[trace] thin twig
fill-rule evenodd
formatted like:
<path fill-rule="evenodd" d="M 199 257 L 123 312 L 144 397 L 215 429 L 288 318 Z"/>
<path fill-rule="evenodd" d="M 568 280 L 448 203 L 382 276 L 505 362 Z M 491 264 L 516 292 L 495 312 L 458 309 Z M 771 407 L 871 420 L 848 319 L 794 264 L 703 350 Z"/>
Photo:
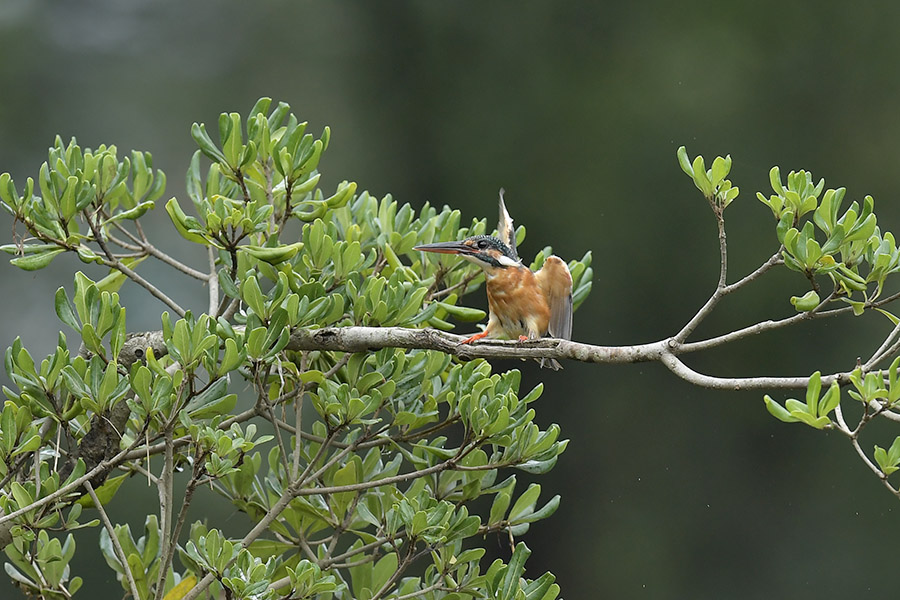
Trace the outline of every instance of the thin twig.
<path fill-rule="evenodd" d="M 736 291 L 759 278 L 774 266 L 783 264 L 783 259 L 781 255 L 783 249 L 783 245 L 765 262 L 752 272 L 736 282 L 731 284 L 725 285 L 722 290 L 724 294 L 729 294 Z"/>
<path fill-rule="evenodd" d="M 291 479 L 293 481 L 299 477 L 300 456 L 302 449 L 302 437 L 296 433 L 302 431 L 302 411 L 305 395 L 305 386 L 299 386 L 296 391 L 298 392 L 294 397 L 295 427 L 295 440 L 294 453 L 292 462 Z M 299 368 L 300 376 L 307 371 L 309 358 L 309 353 L 302 352 Z"/>
<path fill-rule="evenodd" d="M 417 557 L 414 552 L 414 546 L 410 544 L 405 555 L 394 571 L 380 588 L 371 596 L 371 600 L 378 600 L 388 592 Z"/>
<path fill-rule="evenodd" d="M 679 343 L 683 343 L 694 330 L 713 310 L 724 295 L 723 290 L 726 286 L 727 278 L 727 245 L 723 209 L 716 204 L 714 199 L 709 199 L 710 205 L 716 217 L 720 250 L 720 271 L 716 289 L 704 305 L 693 317 L 674 337 L 675 341 Z"/>
<path fill-rule="evenodd" d="M 172 427 L 168 426 L 165 431 L 165 448 L 163 464 L 157 486 L 160 504 L 160 528 L 161 538 L 160 543 L 164 554 L 168 553 L 169 548 L 178 542 L 171 539 L 172 531 L 173 496 L 174 448 Z M 157 580 L 156 600 L 161 600 L 168 568 L 167 564 L 161 562 Z"/>
<path fill-rule="evenodd" d="M 690 342 L 678 344 L 678 353 L 686 353 L 709 349 L 729 343 L 754 335 L 778 329 L 811 319 L 839 316 L 850 311 L 850 307 L 826 311 L 821 310 L 835 298 L 833 293 L 812 310 L 799 313 L 783 319 L 763 321 L 722 335 L 695 342 Z"/>
<path fill-rule="evenodd" d="M 182 318 L 187 312 L 182 308 L 158 288 L 131 269 L 123 264 L 117 259 L 109 249 L 105 242 L 97 224 L 94 222 L 94 218 L 85 211 L 85 217 L 94 236 L 94 240 L 100 247 L 106 257 L 102 262 L 107 266 L 118 270 L 143 287 L 154 296 L 166 304 Z"/>
<path fill-rule="evenodd" d="M 157 476 L 139 464 L 131 463 L 127 467 L 121 466 L 119 468 L 129 473 L 135 471 L 146 477 L 148 481 L 148 486 L 151 484 L 158 485 L 159 479 Z M 142 456 L 146 457 L 146 453 Z"/>
<path fill-rule="evenodd" d="M 898 323 L 888 335 L 880 346 L 867 361 L 863 365 L 864 370 L 870 370 L 881 361 L 894 355 L 900 348 L 900 341 L 895 341 L 900 332 L 900 323 Z"/>
<path fill-rule="evenodd" d="M 167 574 L 178 545 L 178 541 L 194 494 L 199 482 L 199 477 L 203 470 L 201 461 L 196 461 L 194 468 L 194 473 L 187 485 L 183 498 L 179 514 L 172 532 L 168 546 L 163 548 L 163 553 L 160 564 L 160 572 L 162 577 L 157 589 L 157 600 L 163 597 L 165 577 Z"/>
<path fill-rule="evenodd" d="M 125 577 L 129 585 L 131 593 L 136 600 L 141 598 L 133 575 L 130 568 L 126 555 L 116 535 L 114 527 L 93 488 L 89 480 L 83 484 L 99 513 L 100 517 L 109 536 L 115 552 L 122 566 Z"/>

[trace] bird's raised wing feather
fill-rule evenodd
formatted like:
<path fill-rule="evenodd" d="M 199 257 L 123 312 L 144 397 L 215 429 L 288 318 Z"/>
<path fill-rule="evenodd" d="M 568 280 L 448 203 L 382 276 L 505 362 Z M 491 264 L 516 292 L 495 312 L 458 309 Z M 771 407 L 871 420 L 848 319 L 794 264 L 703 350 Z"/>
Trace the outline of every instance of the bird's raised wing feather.
<path fill-rule="evenodd" d="M 499 219 L 497 228 L 499 239 L 511 249 L 513 254 L 518 258 L 516 247 L 516 238 L 514 224 L 505 206 L 504 199 L 504 190 L 502 187 L 499 192 Z"/>
<path fill-rule="evenodd" d="M 563 260 L 556 256 L 550 256 L 545 261 L 542 267 L 535 275 L 550 308 L 550 317 L 548 333 L 551 337 L 569 340 L 571 339 L 573 318 L 572 279 L 567 266 Z"/>

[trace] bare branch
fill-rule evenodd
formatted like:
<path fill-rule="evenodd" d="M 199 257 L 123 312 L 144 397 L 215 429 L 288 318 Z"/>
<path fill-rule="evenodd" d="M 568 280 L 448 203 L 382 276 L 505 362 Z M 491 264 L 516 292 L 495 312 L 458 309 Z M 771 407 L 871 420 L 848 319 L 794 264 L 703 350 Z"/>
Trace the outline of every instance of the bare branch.
<path fill-rule="evenodd" d="M 292 333 L 287 349 L 297 351 L 320 351 L 365 352 L 390 347 L 439 351 L 468 360 L 477 358 L 496 359 L 523 359 L 544 358 L 567 359 L 589 363 L 616 364 L 661 361 L 677 375 L 694 384 L 715 389 L 792 389 L 806 387 L 809 377 L 762 377 L 720 378 L 699 373 L 689 368 L 677 356 L 718 346 L 745 337 L 808 319 L 843 314 L 845 309 L 804 313 L 778 321 L 767 321 L 715 338 L 698 342 L 680 344 L 672 338 L 631 346 L 603 346 L 550 338 L 526 341 L 484 340 L 471 344 L 460 344 L 465 337 L 432 329 L 411 329 L 399 327 L 336 327 L 317 329 L 300 329 Z M 836 379 L 846 384 L 847 372 L 822 376 L 823 385 Z M 136 339 L 157 341 L 162 332 L 147 332 Z M 259 412 L 252 410 L 238 420 L 250 418 Z M 152 454 L 163 450 L 161 445 L 151 447 Z M 165 352 L 164 346 L 153 348 L 158 355 Z M 126 341 L 125 351 L 131 347 Z M 182 440 L 175 440 L 177 447 Z M 343 364 L 343 358 L 336 366 Z"/>
<path fill-rule="evenodd" d="M 810 378 L 806 376 L 794 377 L 736 377 L 732 378 L 716 377 L 702 374 L 691 369 L 674 354 L 667 352 L 660 357 L 661 362 L 675 374 L 690 383 L 706 388 L 735 391 L 752 389 L 756 390 L 773 389 L 805 389 L 808 385 Z M 832 381 L 837 380 L 841 382 L 848 381 L 849 373 L 841 373 L 821 376 L 822 385 L 830 385 Z"/>
<path fill-rule="evenodd" d="M 754 271 L 732 284 L 724 286 L 723 293 L 728 294 L 737 290 L 757 279 L 774 266 L 782 264 L 784 262 L 781 254 L 783 250 L 783 245 L 769 259 Z"/>

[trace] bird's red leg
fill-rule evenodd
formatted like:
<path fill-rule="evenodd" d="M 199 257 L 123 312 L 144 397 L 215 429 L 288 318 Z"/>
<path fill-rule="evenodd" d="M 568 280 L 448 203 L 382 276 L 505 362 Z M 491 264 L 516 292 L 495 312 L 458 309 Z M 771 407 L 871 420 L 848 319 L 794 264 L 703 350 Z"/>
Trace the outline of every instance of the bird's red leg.
<path fill-rule="evenodd" d="M 460 342 L 460 344 L 468 344 L 472 342 L 483 338 L 488 335 L 488 331 L 485 330 L 470 337 Z"/>
<path fill-rule="evenodd" d="M 520 342 L 524 342 L 529 340 L 530 339 L 529 337 L 524 335 L 520 335 L 518 338 L 519 343 Z"/>

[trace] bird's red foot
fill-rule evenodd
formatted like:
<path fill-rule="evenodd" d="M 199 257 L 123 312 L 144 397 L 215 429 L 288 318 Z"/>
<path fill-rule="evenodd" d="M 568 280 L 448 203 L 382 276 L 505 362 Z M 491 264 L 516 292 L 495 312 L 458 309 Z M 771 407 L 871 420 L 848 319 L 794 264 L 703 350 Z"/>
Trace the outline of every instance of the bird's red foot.
<path fill-rule="evenodd" d="M 474 341 L 481 339 L 487 336 L 488 334 L 485 330 L 472 336 L 460 342 L 460 344 L 469 344 Z"/>
<path fill-rule="evenodd" d="M 520 335 L 518 338 L 519 343 L 520 342 L 524 342 L 529 340 L 529 338 L 528 337 L 524 335 Z"/>

